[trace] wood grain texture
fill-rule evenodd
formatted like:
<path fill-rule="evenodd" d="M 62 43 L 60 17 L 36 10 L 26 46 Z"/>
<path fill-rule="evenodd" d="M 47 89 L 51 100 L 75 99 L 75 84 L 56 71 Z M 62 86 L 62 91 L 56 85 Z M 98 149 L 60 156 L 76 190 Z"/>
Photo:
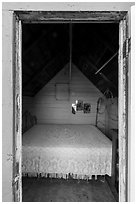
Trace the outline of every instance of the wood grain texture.
<path fill-rule="evenodd" d="M 127 180 L 128 170 L 128 71 L 129 67 L 128 50 L 127 43 L 126 46 L 126 55 L 124 52 L 124 42 L 127 41 L 128 33 L 128 15 L 127 17 L 126 15 L 124 20 L 120 22 L 119 31 L 120 40 L 119 42 L 120 46 L 119 55 L 119 99 L 120 97 L 119 104 L 119 173 L 119 179 L 120 183 L 119 188 L 119 194 L 120 192 L 119 201 L 122 202 L 126 202 L 128 199 L 127 190 L 128 184 Z"/>
<path fill-rule="evenodd" d="M 77 11 L 79 12 L 71 11 L 38 11 L 40 12 L 34 11 L 29 11 L 20 12 L 22 11 L 17 11 L 16 14 L 20 17 L 18 18 L 24 22 L 36 22 L 40 21 L 40 23 L 50 20 L 50 21 L 54 20 L 69 21 L 71 20 L 76 21 L 84 20 L 99 21 L 115 21 L 115 22 L 119 21 L 124 17 L 127 12 L 125 11 L 104 11 L 91 11 L 93 12 L 87 11 Z"/>
<path fill-rule="evenodd" d="M 97 101 L 100 96 L 102 96 L 102 94 L 84 75 L 79 71 L 75 65 L 73 65 L 72 69 L 71 80 L 69 86 L 69 99 L 67 100 L 57 100 L 56 97 L 56 84 L 59 83 L 69 83 L 69 64 L 67 64 L 64 68 L 64 69 L 59 72 L 46 86 L 42 88 L 36 96 L 32 98 L 30 97 L 23 97 L 23 105 L 24 109 L 23 111 L 28 109 L 31 113 L 31 114 L 36 115 L 37 119 L 38 119 L 38 123 L 69 124 L 91 124 L 95 125 L 96 111 Z M 80 111 L 75 114 L 76 115 L 72 114 L 71 109 L 72 103 L 75 103 L 76 100 L 83 100 L 83 102 L 92 104 L 91 105 L 91 112 L 88 114 L 84 114 L 83 111 Z"/>
<path fill-rule="evenodd" d="M 14 73 L 13 77 L 14 83 L 14 89 L 13 93 L 14 99 L 13 98 L 14 106 L 14 112 L 12 113 L 16 113 L 12 115 L 15 117 L 13 119 L 13 135 L 14 133 L 13 139 L 14 137 L 13 146 L 13 179 L 12 183 L 13 191 L 13 199 L 15 202 L 22 201 L 22 187 L 21 189 L 22 183 L 22 155 L 20 149 L 21 151 L 22 143 L 22 136 L 21 138 L 22 130 L 22 99 L 21 101 L 22 93 L 22 57 L 21 50 L 22 46 L 21 42 L 22 36 L 21 37 L 22 31 L 21 21 L 16 17 L 18 16 L 14 15 L 14 26 L 15 32 L 14 41 L 15 39 L 14 50 L 15 52 L 13 56 L 14 56 L 14 67 L 13 71 Z"/>

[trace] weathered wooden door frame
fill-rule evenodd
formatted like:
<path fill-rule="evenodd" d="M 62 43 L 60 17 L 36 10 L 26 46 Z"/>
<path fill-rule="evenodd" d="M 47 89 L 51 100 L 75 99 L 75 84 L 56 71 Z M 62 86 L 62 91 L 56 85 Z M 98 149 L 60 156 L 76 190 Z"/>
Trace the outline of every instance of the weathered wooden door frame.
<path fill-rule="evenodd" d="M 13 121 L 14 126 L 13 129 L 13 136 L 14 134 L 13 143 L 13 179 L 12 183 L 13 191 L 13 199 L 15 202 L 18 201 L 22 201 L 22 28 L 22 22 L 21 22 L 16 14 L 13 15 L 14 22 L 13 26 L 14 38 L 14 46 L 13 51 L 14 49 L 13 56 L 13 83 L 14 81 L 13 88 Z"/>
<path fill-rule="evenodd" d="M 14 14 L 14 23 L 15 27 L 14 32 L 14 48 L 15 52 L 14 59 L 15 64 L 14 65 L 14 93 L 14 136 L 15 134 L 14 143 L 14 153 L 13 176 L 13 189 L 14 201 L 22 201 L 22 181 L 21 183 L 22 175 L 21 165 L 22 157 L 22 130 L 21 132 L 22 124 L 22 81 L 21 42 L 22 41 L 21 36 L 22 32 L 21 27 L 22 23 L 46 23 L 59 22 L 66 23 L 70 22 L 77 23 L 81 22 L 98 23 L 108 22 L 115 23 L 119 23 L 119 85 L 119 145 L 119 202 L 127 201 L 128 185 L 127 179 L 128 177 L 128 149 L 127 145 L 128 135 L 128 54 L 129 50 L 128 26 L 128 12 L 126 11 L 80 11 L 71 12 L 67 11 L 55 11 L 51 12 L 43 11 L 16 11 Z"/>

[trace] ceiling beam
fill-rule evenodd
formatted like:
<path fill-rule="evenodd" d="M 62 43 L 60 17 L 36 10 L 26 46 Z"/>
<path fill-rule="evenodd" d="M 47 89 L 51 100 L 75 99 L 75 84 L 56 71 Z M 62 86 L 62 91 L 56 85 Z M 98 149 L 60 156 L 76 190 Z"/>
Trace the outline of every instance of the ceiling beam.
<path fill-rule="evenodd" d="M 117 52 L 108 60 L 97 70 L 95 74 L 99 73 L 105 66 L 106 68 L 106 65 L 119 53 Z"/>
<path fill-rule="evenodd" d="M 101 72 L 99 73 L 102 78 L 106 81 L 110 83 L 112 86 L 116 88 L 116 87 L 105 75 Z M 85 59 L 90 66 L 96 71 L 98 71 L 98 69 L 89 59 L 85 57 Z"/>
<path fill-rule="evenodd" d="M 85 56 L 81 56 L 79 61 L 77 65 L 78 67 L 89 80 L 103 93 L 104 93 L 104 91 L 108 88 L 112 91 L 113 89 L 113 94 L 116 95 L 117 95 L 117 86 L 104 75 L 105 74 L 99 73 L 98 77 L 96 74 L 95 76 L 95 72 L 99 69 Z M 100 82 L 103 78 L 104 83 L 103 85 L 105 86 L 100 85 Z"/>

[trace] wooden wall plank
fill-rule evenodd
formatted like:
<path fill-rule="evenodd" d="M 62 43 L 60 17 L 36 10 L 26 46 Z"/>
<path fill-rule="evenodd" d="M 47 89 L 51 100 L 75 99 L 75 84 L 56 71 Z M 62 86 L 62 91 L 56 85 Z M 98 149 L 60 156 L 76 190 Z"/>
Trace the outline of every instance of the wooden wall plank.
<path fill-rule="evenodd" d="M 68 124 L 91 124 L 95 125 L 96 115 L 97 100 L 102 94 L 79 70 L 75 65 L 73 65 L 71 79 L 69 87 L 70 87 L 69 92 L 69 99 L 67 100 L 57 100 L 56 97 L 56 84 L 59 83 L 68 83 L 69 81 L 69 64 L 67 64 L 48 84 L 42 88 L 34 98 L 24 97 L 23 104 L 24 104 L 23 108 L 26 110 L 27 109 L 32 113 L 30 114 L 36 115 L 37 119 L 38 119 L 38 123 L 47 123 Z M 83 102 L 90 103 L 91 105 L 91 112 L 88 114 L 84 114 L 82 110 L 82 112 L 77 112 L 76 114 L 72 114 L 72 113 L 71 107 L 73 102 L 74 104 L 76 100 L 83 100 Z"/>
<path fill-rule="evenodd" d="M 83 20 L 100 21 L 112 21 L 110 20 L 117 22 L 123 18 L 123 17 L 126 13 L 126 11 L 118 12 L 120 11 L 111 11 L 111 15 L 110 16 L 110 12 L 104 11 L 103 12 L 97 11 L 92 11 L 92 15 L 91 16 L 91 12 L 87 11 L 82 11 L 75 13 L 77 12 L 71 11 L 72 12 L 66 11 L 55 12 L 51 11 L 49 12 L 43 11 L 39 12 L 35 11 L 31 11 L 27 12 L 28 11 L 22 12 L 18 11 L 17 13 L 20 19 L 24 22 L 28 21 L 33 22 L 38 22 L 38 21 L 42 23 L 43 22 L 50 20 L 55 20 L 68 21 L 72 20 L 74 21 Z"/>

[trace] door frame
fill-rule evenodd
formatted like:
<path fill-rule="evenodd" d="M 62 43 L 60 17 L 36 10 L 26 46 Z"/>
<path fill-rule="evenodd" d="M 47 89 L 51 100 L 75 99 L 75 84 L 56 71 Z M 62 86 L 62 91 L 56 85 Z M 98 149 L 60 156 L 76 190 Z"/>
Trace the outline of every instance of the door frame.
<path fill-rule="evenodd" d="M 18 185 L 13 185 L 13 189 L 14 201 L 22 201 L 22 172 L 21 168 L 22 154 L 22 133 L 21 129 L 22 125 L 22 82 L 21 49 L 21 36 L 22 32 L 21 27 L 22 23 L 44 23 L 61 22 L 65 23 L 72 22 L 76 23 L 80 22 L 99 23 L 108 22 L 115 23 L 119 23 L 119 55 L 118 59 L 119 63 L 119 122 L 119 202 L 123 202 L 128 200 L 128 163 L 128 145 L 127 147 L 128 139 L 128 85 L 129 51 L 129 41 L 128 24 L 129 24 L 127 11 L 15 11 L 14 14 L 14 44 L 13 48 L 15 52 L 14 59 L 13 73 L 14 89 L 13 97 L 14 101 L 13 117 L 14 121 L 14 142 L 13 153 L 14 157 L 13 166 L 13 183 Z M 18 167 L 18 172 L 16 169 Z M 15 170 L 17 171 L 15 175 Z"/>

